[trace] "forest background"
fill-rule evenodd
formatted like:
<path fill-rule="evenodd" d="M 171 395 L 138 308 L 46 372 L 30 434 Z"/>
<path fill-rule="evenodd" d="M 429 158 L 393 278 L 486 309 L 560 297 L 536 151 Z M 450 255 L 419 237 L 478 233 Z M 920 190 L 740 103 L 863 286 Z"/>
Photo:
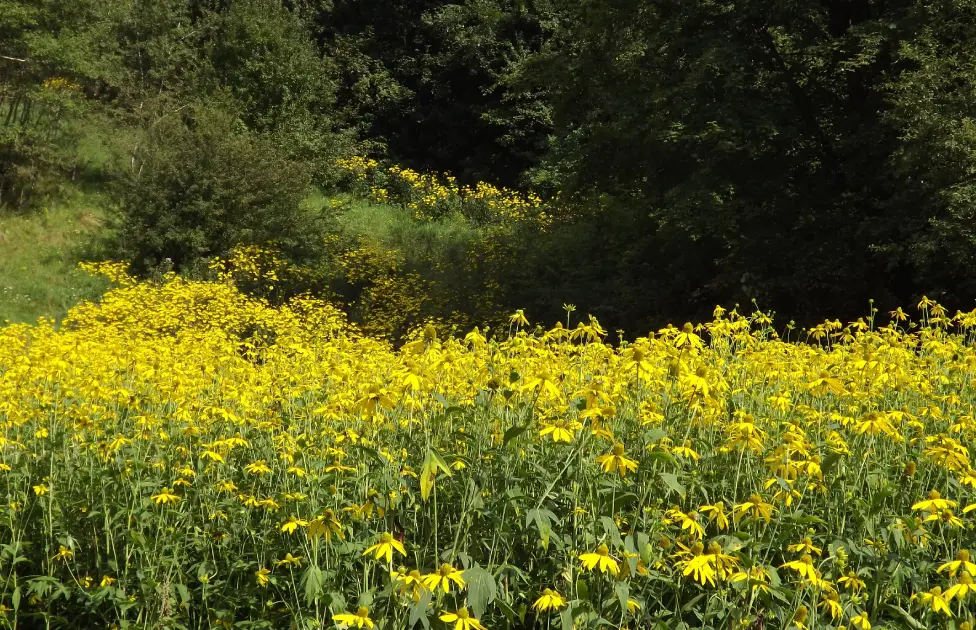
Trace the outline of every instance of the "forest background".
<path fill-rule="evenodd" d="M 923 294 L 965 311 L 976 297 L 976 178 L 976 3 L 958 0 L 685 1 L 662 0 L 5 0 L 0 11 L 0 319 L 55 317 L 103 287 L 73 267 L 80 258 L 120 259 L 143 275 L 212 273 L 207 262 L 246 245 L 269 271 L 248 290 L 274 301 L 302 292 L 321 294 L 343 305 L 367 331 L 398 337 L 424 319 L 449 329 L 499 321 L 519 307 L 535 321 L 559 321 L 566 302 L 595 315 L 605 327 L 639 335 L 668 321 L 703 320 L 716 304 L 756 304 L 801 327 L 829 317 L 856 318 L 870 309 L 914 304 Z"/>

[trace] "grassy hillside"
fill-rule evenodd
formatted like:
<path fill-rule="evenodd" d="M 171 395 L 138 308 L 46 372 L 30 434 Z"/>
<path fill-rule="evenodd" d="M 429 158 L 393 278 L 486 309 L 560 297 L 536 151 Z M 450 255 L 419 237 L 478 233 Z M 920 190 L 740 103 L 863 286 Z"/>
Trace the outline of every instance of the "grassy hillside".
<path fill-rule="evenodd" d="M 76 269 L 79 258 L 90 245 L 92 238 L 104 225 L 105 215 L 99 196 L 75 192 L 39 211 L 27 213 L 0 212 L 0 321 L 31 322 L 40 317 L 60 318 L 71 306 L 80 300 L 97 296 L 104 288 L 104 282 Z"/>
<path fill-rule="evenodd" d="M 104 289 L 105 283 L 77 269 L 77 263 L 89 253 L 104 229 L 107 217 L 105 197 L 70 187 L 64 196 L 40 211 L 22 212 L 0 209 L 0 321 L 33 322 L 40 317 L 61 318 L 69 308 L 80 300 L 96 298 Z M 417 222 L 402 208 L 348 197 L 329 197 L 317 192 L 306 200 L 306 207 L 311 212 L 328 205 L 337 208 L 336 229 L 344 242 L 361 242 L 383 250 L 396 250 L 402 254 L 407 265 L 414 268 L 440 260 L 460 257 L 463 247 L 477 237 L 475 229 L 463 221 Z"/>

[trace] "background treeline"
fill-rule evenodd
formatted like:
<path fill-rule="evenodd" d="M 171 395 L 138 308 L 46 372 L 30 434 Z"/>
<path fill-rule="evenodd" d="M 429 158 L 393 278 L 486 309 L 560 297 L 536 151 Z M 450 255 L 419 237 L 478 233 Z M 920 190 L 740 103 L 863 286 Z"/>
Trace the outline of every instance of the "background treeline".
<path fill-rule="evenodd" d="M 468 323 L 498 312 L 523 307 L 535 320 L 557 320 L 566 301 L 598 316 L 605 326 L 639 332 L 669 321 L 706 317 L 715 304 L 756 303 L 800 323 L 866 314 L 869 297 L 881 308 L 912 304 L 922 293 L 968 311 L 976 294 L 976 121 L 976 3 L 956 0 L 774 0 L 455 0 L 6 0 L 0 7 L 0 203 L 19 212 L 45 204 L 72 179 L 110 192 L 112 254 L 126 256 L 138 270 L 191 269 L 239 244 L 275 244 L 290 260 L 314 272 L 278 291 L 313 289 L 390 316 L 406 307 L 393 298 L 381 309 L 376 280 L 362 270 L 364 258 L 385 271 L 384 286 L 439 295 L 410 312 Z M 462 185 L 485 181 L 536 192 L 569 210 L 545 229 L 496 229 L 465 217 L 411 219 L 336 194 L 351 192 L 336 160 L 362 154 L 421 172 L 451 172 Z M 362 243 L 380 232 L 399 258 L 360 252 Z"/>

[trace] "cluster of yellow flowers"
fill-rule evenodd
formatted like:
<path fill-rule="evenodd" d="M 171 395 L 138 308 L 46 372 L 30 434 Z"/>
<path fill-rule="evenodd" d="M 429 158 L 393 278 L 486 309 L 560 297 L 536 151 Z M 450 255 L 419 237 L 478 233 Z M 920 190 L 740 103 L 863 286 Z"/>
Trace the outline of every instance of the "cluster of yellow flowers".
<path fill-rule="evenodd" d="M 356 179 L 363 182 L 367 181 L 370 177 L 373 170 L 379 167 L 379 163 L 375 160 L 361 156 L 354 156 L 349 158 L 342 158 L 337 160 L 336 164 L 342 171 L 347 173 Z"/>
<path fill-rule="evenodd" d="M 460 186 L 454 177 L 446 174 L 421 173 L 411 169 L 394 165 L 384 167 L 374 160 L 363 157 L 339 159 L 336 164 L 342 172 L 348 174 L 355 191 L 379 203 L 398 203 L 410 210 L 418 220 L 436 219 L 455 213 L 482 224 L 529 221 L 543 229 L 552 224 L 552 211 L 537 193 L 527 194 L 481 182 L 473 186 Z"/>
<path fill-rule="evenodd" d="M 11 627 L 34 627 L 69 617 L 82 627 L 231 627 L 244 622 L 279 627 L 402 628 L 440 623 L 456 630 L 543 627 L 754 627 L 839 628 L 973 626 L 975 473 L 969 450 L 976 428 L 974 313 L 950 315 L 937 303 L 922 301 L 920 326 L 895 313 L 885 326 L 872 317 L 847 324 L 828 322 L 807 332 L 803 342 L 783 342 L 767 315 L 717 311 L 710 323 L 665 328 L 630 342 L 611 344 L 595 318 L 555 325 L 535 328 L 521 310 L 491 339 L 476 328 L 462 337 L 443 337 L 434 326 L 422 327 L 400 348 L 358 332 L 329 303 L 302 296 L 278 306 L 240 293 L 228 275 L 235 266 L 218 264 L 219 280 L 199 283 L 170 275 L 155 283 L 136 281 L 115 265 L 98 266 L 118 284 L 99 302 L 76 306 L 62 324 L 10 325 L 0 330 L 0 480 L 7 493 L 0 567 L 0 621 Z"/>
<path fill-rule="evenodd" d="M 73 92 L 81 89 L 81 85 L 80 85 L 65 77 L 55 77 L 45 80 L 42 85 L 46 89 L 58 92 Z"/>

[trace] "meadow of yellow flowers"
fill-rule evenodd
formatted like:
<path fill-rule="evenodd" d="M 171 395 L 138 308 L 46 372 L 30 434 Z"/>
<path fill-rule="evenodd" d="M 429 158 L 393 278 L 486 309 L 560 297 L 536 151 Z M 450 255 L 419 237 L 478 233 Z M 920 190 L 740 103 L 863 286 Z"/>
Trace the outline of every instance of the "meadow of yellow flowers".
<path fill-rule="evenodd" d="M 443 339 L 432 326 L 420 327 L 401 348 L 358 332 L 335 307 L 314 298 L 295 298 L 278 307 L 241 293 L 226 269 L 216 281 L 135 281 L 118 265 L 97 266 L 116 283 L 100 302 L 78 304 L 61 324 L 9 325 L 0 330 L 0 483 L 5 490 L 0 547 L 0 625 L 7 628 L 489 628 L 971 628 L 974 602 L 976 479 L 968 448 L 974 436 L 975 313 L 950 314 L 924 299 L 914 325 L 900 309 L 847 324 L 829 321 L 790 340 L 780 339 L 769 316 L 716 309 L 713 321 L 666 328 L 632 341 L 611 340 L 594 318 L 577 318 L 568 304 L 566 322 L 540 328 L 518 311 L 505 329 Z"/>

